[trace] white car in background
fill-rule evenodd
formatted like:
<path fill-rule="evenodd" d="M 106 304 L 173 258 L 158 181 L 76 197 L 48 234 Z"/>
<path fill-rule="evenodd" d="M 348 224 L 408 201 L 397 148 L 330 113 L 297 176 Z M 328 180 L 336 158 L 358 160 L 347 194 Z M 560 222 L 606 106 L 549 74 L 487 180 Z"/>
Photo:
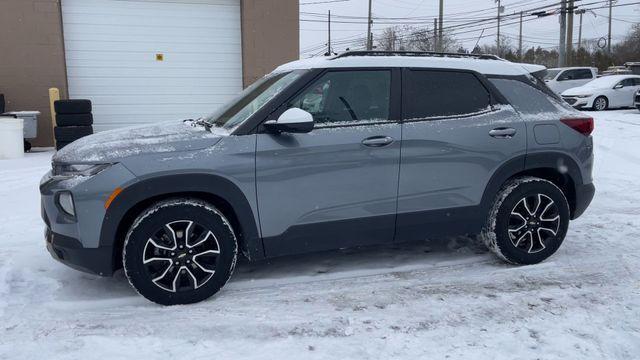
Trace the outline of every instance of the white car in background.
<path fill-rule="evenodd" d="M 547 70 L 547 73 L 544 79 L 547 86 L 555 92 L 559 94 L 568 89 L 584 85 L 597 78 L 598 70 L 597 68 L 587 67 L 568 67 L 564 68 L 552 68 Z"/>
<path fill-rule="evenodd" d="M 613 75 L 601 77 L 582 86 L 569 89 L 563 92 L 561 96 L 567 103 L 576 108 L 590 108 L 597 111 L 613 108 L 631 107 L 634 106 L 634 97 L 640 88 L 640 75 Z"/>

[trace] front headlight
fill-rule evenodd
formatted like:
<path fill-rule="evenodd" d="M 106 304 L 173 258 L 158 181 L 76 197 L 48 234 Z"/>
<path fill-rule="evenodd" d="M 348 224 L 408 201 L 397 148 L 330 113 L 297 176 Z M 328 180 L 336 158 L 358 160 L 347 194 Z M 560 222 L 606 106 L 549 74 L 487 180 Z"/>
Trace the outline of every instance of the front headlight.
<path fill-rule="evenodd" d="M 52 175 L 56 177 L 63 177 L 86 176 L 91 176 L 95 175 L 111 166 L 113 164 L 56 164 L 54 163 L 52 167 L 53 168 Z"/>
<path fill-rule="evenodd" d="M 588 95 L 577 95 L 574 97 L 581 98 L 588 98 L 594 95 L 590 94 Z"/>

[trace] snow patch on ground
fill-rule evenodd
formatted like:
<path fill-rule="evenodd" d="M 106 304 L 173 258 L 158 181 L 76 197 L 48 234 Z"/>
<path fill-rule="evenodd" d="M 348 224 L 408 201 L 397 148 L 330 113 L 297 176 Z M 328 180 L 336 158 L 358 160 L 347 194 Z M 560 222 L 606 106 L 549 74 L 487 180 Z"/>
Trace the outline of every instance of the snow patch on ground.
<path fill-rule="evenodd" d="M 590 113 L 595 119 L 595 181 L 597 192 L 593 204 L 582 217 L 571 223 L 567 238 L 558 253 L 540 265 L 521 267 L 508 265 L 489 254 L 477 240 L 464 237 L 409 245 L 393 245 L 282 258 L 253 264 L 239 263 L 232 281 L 213 299 L 193 306 L 160 307 L 138 296 L 120 272 L 113 278 L 101 278 L 72 270 L 54 261 L 45 250 L 39 211 L 38 179 L 50 168 L 51 152 L 30 153 L 24 160 L 0 160 L 0 359 L 119 359 L 123 358 L 320 359 L 334 358 L 349 359 L 443 359 L 636 359 L 640 353 L 640 238 L 640 153 L 636 144 L 640 135 L 640 113 L 636 109 Z"/>

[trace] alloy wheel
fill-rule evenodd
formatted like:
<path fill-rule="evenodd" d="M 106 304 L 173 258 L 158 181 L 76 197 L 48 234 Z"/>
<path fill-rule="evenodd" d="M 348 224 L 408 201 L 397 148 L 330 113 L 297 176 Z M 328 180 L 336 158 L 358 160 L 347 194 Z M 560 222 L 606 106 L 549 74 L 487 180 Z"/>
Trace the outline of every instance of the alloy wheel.
<path fill-rule="evenodd" d="M 217 259 L 220 254 L 220 247 L 218 241 L 213 232 L 201 225 L 189 220 L 181 220 L 168 223 L 158 230 L 147 240 L 143 252 L 143 265 L 154 284 L 164 290 L 171 292 L 179 292 L 188 291 L 200 288 L 212 278 L 215 272 Z"/>
<path fill-rule="evenodd" d="M 543 194 L 538 194 L 526 196 L 516 203 L 510 214 L 508 229 L 509 238 L 514 246 L 529 253 L 536 253 L 544 250 L 547 246 L 557 235 L 560 228 L 560 211 L 556 203 L 549 197 Z"/>
<path fill-rule="evenodd" d="M 599 111 L 605 110 L 607 106 L 607 102 L 605 98 L 601 97 L 600 97 L 595 100 L 595 102 L 594 107 Z"/>

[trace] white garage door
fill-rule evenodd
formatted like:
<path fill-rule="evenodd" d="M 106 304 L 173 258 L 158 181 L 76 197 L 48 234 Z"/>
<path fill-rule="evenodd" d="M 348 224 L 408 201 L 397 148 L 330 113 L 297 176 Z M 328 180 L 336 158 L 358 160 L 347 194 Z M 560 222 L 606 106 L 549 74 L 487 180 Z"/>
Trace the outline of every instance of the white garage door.
<path fill-rule="evenodd" d="M 242 90 L 242 73 L 240 0 L 62 0 L 62 7 L 69 92 L 70 98 L 93 100 L 94 130 L 100 131 L 124 126 L 203 116 L 211 112 Z"/>

